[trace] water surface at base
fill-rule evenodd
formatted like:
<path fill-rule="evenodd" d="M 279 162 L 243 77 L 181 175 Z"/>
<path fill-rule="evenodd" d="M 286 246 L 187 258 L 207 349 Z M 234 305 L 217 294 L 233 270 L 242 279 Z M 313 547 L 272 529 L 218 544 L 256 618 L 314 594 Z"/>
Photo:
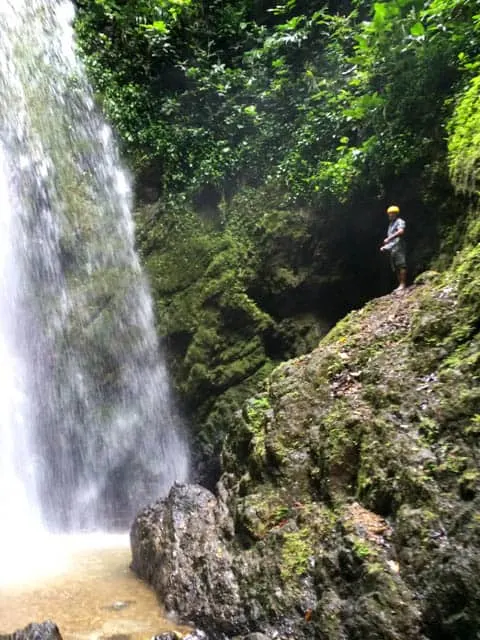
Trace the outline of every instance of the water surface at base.
<path fill-rule="evenodd" d="M 163 631 L 174 630 L 186 633 L 189 629 L 177 626 L 163 616 L 154 592 L 129 570 L 130 554 L 127 535 L 117 536 L 86 536 L 58 537 L 58 549 L 63 565 L 55 574 L 26 583 L 19 582 L 9 585 L 0 585 L 0 633 L 9 633 L 34 621 L 39 622 L 49 619 L 56 622 L 65 640 L 94 640 L 104 638 L 144 640 Z"/>

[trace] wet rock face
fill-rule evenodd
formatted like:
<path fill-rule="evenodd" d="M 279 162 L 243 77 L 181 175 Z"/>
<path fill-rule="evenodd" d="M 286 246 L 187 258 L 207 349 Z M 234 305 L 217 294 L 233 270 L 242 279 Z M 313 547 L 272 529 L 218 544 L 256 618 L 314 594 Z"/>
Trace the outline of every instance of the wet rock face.
<path fill-rule="evenodd" d="M 233 569 L 234 558 L 227 542 L 233 535 L 233 527 L 226 510 L 209 491 L 199 486 L 175 485 L 168 497 L 141 512 L 134 522 L 131 533 L 132 555 L 132 568 L 153 585 L 165 607 L 187 621 L 192 621 L 206 629 L 213 627 L 225 633 L 238 633 L 244 628 L 246 619 L 242 607 L 238 585 Z"/>
<path fill-rule="evenodd" d="M 357 505 L 346 511 L 341 530 L 324 530 L 323 549 L 316 548 L 318 541 L 303 527 L 288 523 L 279 526 L 265 544 L 246 549 L 239 547 L 232 535 L 232 523 L 225 505 L 232 495 L 229 478 L 225 476 L 218 498 L 200 486 L 176 485 L 167 498 L 146 509 L 136 518 L 131 533 L 133 559 L 132 568 L 151 583 L 168 610 L 206 630 L 208 640 L 224 640 L 232 637 L 256 640 L 298 640 L 310 638 L 338 638 L 331 633 L 350 630 L 350 638 L 420 639 L 419 614 L 410 594 L 399 578 L 388 553 L 369 547 L 370 541 L 375 539 L 379 546 L 388 546 L 385 537 L 391 533 L 383 520 Z M 378 573 L 387 572 L 375 581 L 384 589 L 380 601 L 376 591 L 371 592 L 372 577 L 366 575 L 363 557 L 370 553 L 375 560 Z M 308 516 L 318 526 L 324 514 L 311 512 Z M 353 534 L 357 529 L 365 532 L 365 538 Z M 335 591 L 340 588 L 342 597 Z M 253 631 L 260 628 L 264 633 Z"/>
<path fill-rule="evenodd" d="M 196 440 L 193 448 L 197 478 L 212 488 L 219 478 L 218 458 L 225 435 L 233 428 L 233 413 L 240 403 L 255 392 L 256 385 L 270 372 L 275 363 L 313 349 L 335 319 L 353 304 L 359 289 L 351 284 L 351 274 L 340 274 L 346 267 L 332 254 L 341 255 L 338 243 L 345 240 L 341 225 L 321 219 L 316 211 L 303 207 L 286 207 L 283 196 L 276 189 L 244 188 L 227 204 L 222 202 L 221 223 L 205 218 L 194 210 L 161 203 L 141 207 L 136 218 L 137 241 L 149 274 L 158 326 L 170 363 L 170 371 L 179 392 L 194 415 Z M 348 286 L 350 297 L 344 290 Z"/>
<path fill-rule="evenodd" d="M 4 635 L 0 635 L 0 640 L 62 640 L 62 637 L 56 624 L 50 621 L 46 621 L 42 623 L 33 623 L 21 630 L 18 630 L 11 634 Z"/>
<path fill-rule="evenodd" d="M 432 283 L 410 288 L 403 296 L 388 296 L 374 301 L 338 324 L 311 354 L 286 362 L 271 373 L 262 392 L 247 401 L 236 417 L 236 427 L 223 445 L 221 478 L 215 495 L 199 487 L 175 487 L 168 498 L 141 513 L 132 530 L 133 568 L 154 585 L 166 606 L 205 630 L 211 638 L 256 633 L 283 640 L 478 640 L 480 629 L 480 479 L 480 387 L 478 382 L 480 307 L 480 243 L 468 253 L 470 263 L 460 263 L 457 270 Z"/>

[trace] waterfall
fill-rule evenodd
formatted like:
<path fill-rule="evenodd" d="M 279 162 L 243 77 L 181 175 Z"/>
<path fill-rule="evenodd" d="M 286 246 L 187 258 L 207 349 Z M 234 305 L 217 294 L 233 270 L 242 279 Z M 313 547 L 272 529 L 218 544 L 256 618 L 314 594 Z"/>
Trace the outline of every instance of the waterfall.
<path fill-rule="evenodd" d="M 113 134 L 96 109 L 82 66 L 76 58 L 72 26 L 73 4 L 59 0 L 1 0 L 0 9 L 0 512 L 2 524 L 9 522 L 13 531 L 37 525 L 56 531 L 126 527 L 141 506 L 165 493 L 173 482 L 187 479 L 188 461 L 180 421 L 174 409 L 164 365 L 154 329 L 151 299 L 135 252 L 129 180 L 120 164 Z"/>

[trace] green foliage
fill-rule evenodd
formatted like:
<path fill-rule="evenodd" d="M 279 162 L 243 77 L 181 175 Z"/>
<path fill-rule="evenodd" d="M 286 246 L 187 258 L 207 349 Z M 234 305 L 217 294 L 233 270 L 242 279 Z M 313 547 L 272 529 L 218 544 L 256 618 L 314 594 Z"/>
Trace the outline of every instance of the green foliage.
<path fill-rule="evenodd" d="M 450 114 L 451 98 L 462 73 L 471 73 L 478 53 L 478 3 L 458 0 L 433 0 L 424 4 L 418 0 L 356 1 L 351 12 L 324 9 L 307 2 L 293 2 L 261 9 L 247 0 L 209 3 L 208 8 L 197 0 L 136 0 L 121 6 L 110 0 L 81 0 L 76 28 L 86 63 L 107 112 L 117 128 L 138 173 L 154 165 L 157 174 L 156 185 L 160 192 L 198 192 L 206 183 L 226 192 L 240 184 L 272 183 L 281 187 L 293 199 L 328 205 L 351 201 L 358 190 L 381 189 L 385 182 L 445 155 L 444 136 L 438 124 Z"/>
<path fill-rule="evenodd" d="M 317 318 L 338 280 L 351 306 L 356 292 L 345 284 L 377 244 L 378 210 L 392 197 L 415 204 L 407 210 L 412 241 L 423 252 L 411 271 L 426 267 L 437 248 L 438 232 L 446 238 L 444 266 L 458 250 L 467 225 L 465 215 L 456 225 L 458 207 L 448 183 L 448 161 L 457 188 L 475 192 L 478 172 L 478 79 L 480 2 L 457 0 L 404 0 L 329 2 L 323 7 L 307 0 L 290 0 L 281 4 L 236 0 L 201 2 L 197 0 L 79 0 L 76 27 L 79 46 L 100 102 L 117 131 L 140 186 L 139 192 L 163 203 L 143 210 L 137 219 L 139 246 L 151 278 L 159 331 L 171 349 L 172 370 L 178 387 L 208 434 L 227 432 L 236 401 L 281 357 L 294 356 L 312 346 L 314 321 L 305 322 L 305 342 L 298 339 L 302 317 Z M 465 347 L 477 319 L 478 225 L 469 225 L 469 249 L 456 270 L 466 316 L 456 323 L 442 316 L 436 321 L 448 329 L 435 351 L 429 341 L 438 341 L 440 328 L 423 319 L 415 327 L 417 346 L 430 354 L 418 364 L 427 369 L 447 346 L 453 363 L 461 358 L 470 366 L 476 356 Z M 331 453 L 348 467 L 356 451 L 338 436 Z M 370 392 L 380 410 L 394 400 L 371 381 Z M 327 375 L 337 375 L 344 363 L 334 358 Z M 377 354 L 367 352 L 362 367 Z M 339 301 L 337 315 L 345 309 Z"/>
<path fill-rule="evenodd" d="M 283 541 L 281 563 L 281 573 L 282 577 L 287 583 L 297 579 L 307 572 L 309 560 L 313 555 L 312 543 L 310 539 L 312 534 L 308 528 L 303 528 L 298 531 L 283 533 Z"/>
<path fill-rule="evenodd" d="M 354 537 L 353 542 L 353 549 L 356 556 L 361 560 L 365 560 L 370 558 L 374 552 L 372 550 L 371 546 L 364 540 L 358 537 Z"/>
<path fill-rule="evenodd" d="M 480 74 L 472 80 L 469 87 L 465 92 L 458 104 L 453 118 L 450 123 L 451 135 L 449 141 L 450 167 L 454 182 L 459 190 L 469 193 L 476 192 L 479 184 L 480 134 L 480 110 L 478 106 L 480 97 Z"/>

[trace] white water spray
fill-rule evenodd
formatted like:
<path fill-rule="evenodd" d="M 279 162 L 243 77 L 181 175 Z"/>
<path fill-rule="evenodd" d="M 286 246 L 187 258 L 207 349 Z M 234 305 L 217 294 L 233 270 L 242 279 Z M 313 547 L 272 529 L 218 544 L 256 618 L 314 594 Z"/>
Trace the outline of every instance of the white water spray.
<path fill-rule="evenodd" d="M 18 531 L 31 531 L 42 526 L 55 531 L 126 527 L 136 511 L 147 502 L 165 493 L 174 481 L 186 480 L 188 469 L 187 455 L 153 327 L 151 303 L 134 248 L 129 182 L 120 165 L 112 134 L 97 112 L 82 68 L 74 54 L 72 3 L 58 0 L 2 0 L 0 7 L 0 356 L 2 364 L 0 372 L 0 548 L 8 553 Z M 6 530 L 13 532 L 7 541 Z"/>

